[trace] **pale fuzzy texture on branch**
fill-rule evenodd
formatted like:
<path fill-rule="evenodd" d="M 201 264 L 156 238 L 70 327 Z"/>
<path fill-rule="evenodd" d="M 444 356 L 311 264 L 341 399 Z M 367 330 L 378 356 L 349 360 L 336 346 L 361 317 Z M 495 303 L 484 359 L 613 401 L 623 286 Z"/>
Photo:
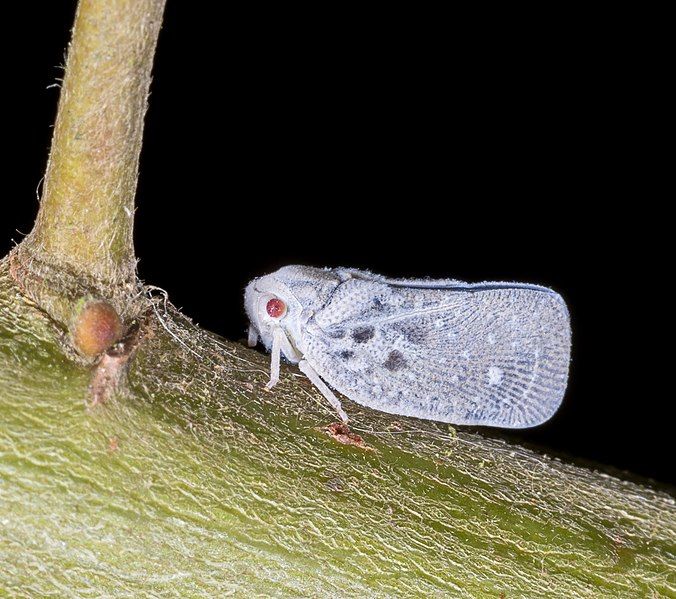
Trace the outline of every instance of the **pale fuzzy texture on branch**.
<path fill-rule="evenodd" d="M 576 597 L 674 597 L 674 554 L 676 547 L 676 513 L 673 500 L 664 493 L 555 460 L 501 441 L 431 423 L 375 413 L 345 401 L 354 429 L 364 439 L 348 444 L 334 429 L 324 429 L 336 417 L 311 385 L 293 368 L 283 368 L 281 384 L 270 393 L 262 390 L 268 374 L 267 357 L 199 330 L 169 307 L 167 314 L 160 299 L 140 329 L 139 342 L 129 362 L 128 391 L 93 409 L 83 405 L 91 374 L 63 357 L 57 345 L 58 331 L 42 313 L 23 300 L 0 261 L 0 564 L 0 585 L 10 593 L 136 596 L 264 595 L 341 596 Z"/>

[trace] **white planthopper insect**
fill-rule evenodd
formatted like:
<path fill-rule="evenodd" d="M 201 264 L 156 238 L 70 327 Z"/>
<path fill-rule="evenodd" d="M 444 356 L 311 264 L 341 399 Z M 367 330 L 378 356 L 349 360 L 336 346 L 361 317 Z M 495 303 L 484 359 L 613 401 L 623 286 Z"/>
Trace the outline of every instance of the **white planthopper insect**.
<path fill-rule="evenodd" d="M 533 427 L 548 420 L 560 406 L 566 388 L 570 358 L 571 336 L 568 311 L 562 297 L 546 287 L 526 284 L 498 282 L 470 284 L 454 280 L 416 280 L 390 279 L 363 271 L 343 268 L 325 269 L 303 266 L 288 266 L 252 281 L 245 290 L 245 309 L 250 320 L 249 345 L 254 347 L 260 338 L 272 355 L 270 388 L 278 382 L 281 356 L 296 364 L 322 393 L 346 423 L 348 418 L 329 386 L 355 402 L 385 412 L 457 424 L 517 428 Z"/>

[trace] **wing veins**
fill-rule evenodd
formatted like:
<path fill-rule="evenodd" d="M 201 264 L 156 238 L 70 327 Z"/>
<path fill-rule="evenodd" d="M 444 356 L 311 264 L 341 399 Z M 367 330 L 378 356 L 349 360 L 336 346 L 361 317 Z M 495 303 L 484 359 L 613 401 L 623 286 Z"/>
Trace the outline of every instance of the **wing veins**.
<path fill-rule="evenodd" d="M 414 310 L 386 317 L 375 318 L 367 319 L 369 320 L 358 321 L 359 325 L 366 325 L 391 322 L 408 318 L 415 316 L 433 314 L 447 309 L 453 306 L 455 304 L 445 304 L 432 308 Z"/>

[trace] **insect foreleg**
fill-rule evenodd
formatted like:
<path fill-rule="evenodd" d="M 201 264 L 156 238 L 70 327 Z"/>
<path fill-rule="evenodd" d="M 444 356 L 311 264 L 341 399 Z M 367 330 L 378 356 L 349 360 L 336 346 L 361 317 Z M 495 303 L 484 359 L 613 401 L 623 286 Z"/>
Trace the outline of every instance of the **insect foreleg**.
<path fill-rule="evenodd" d="M 344 423 L 348 423 L 349 419 L 346 413 L 342 408 L 341 402 L 322 380 L 318 374 L 310 365 L 306 360 L 302 359 L 298 364 L 300 371 L 304 373 L 308 378 L 322 394 L 336 411 L 340 418 Z"/>
<path fill-rule="evenodd" d="M 284 335 L 283 331 L 278 328 L 274 328 L 271 352 L 271 373 L 270 380 L 266 386 L 267 390 L 273 387 L 279 382 L 280 372 L 281 350 L 281 345 Z"/>

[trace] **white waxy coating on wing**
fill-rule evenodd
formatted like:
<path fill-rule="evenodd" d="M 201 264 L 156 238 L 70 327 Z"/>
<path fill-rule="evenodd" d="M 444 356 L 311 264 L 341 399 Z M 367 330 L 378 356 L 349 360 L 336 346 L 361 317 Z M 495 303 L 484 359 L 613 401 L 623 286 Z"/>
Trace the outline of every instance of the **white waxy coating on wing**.
<path fill-rule="evenodd" d="M 291 342 L 302 352 L 304 358 L 327 383 L 357 403 L 387 412 L 452 423 L 518 428 L 534 426 L 550 418 L 558 409 L 566 388 L 570 355 L 570 329 L 568 313 L 561 296 L 544 287 L 504 283 L 468 284 L 456 281 L 391 280 L 364 272 L 344 269 L 323 270 L 306 267 L 287 267 L 265 278 L 284 295 L 292 294 L 302 308 L 282 324 Z"/>

